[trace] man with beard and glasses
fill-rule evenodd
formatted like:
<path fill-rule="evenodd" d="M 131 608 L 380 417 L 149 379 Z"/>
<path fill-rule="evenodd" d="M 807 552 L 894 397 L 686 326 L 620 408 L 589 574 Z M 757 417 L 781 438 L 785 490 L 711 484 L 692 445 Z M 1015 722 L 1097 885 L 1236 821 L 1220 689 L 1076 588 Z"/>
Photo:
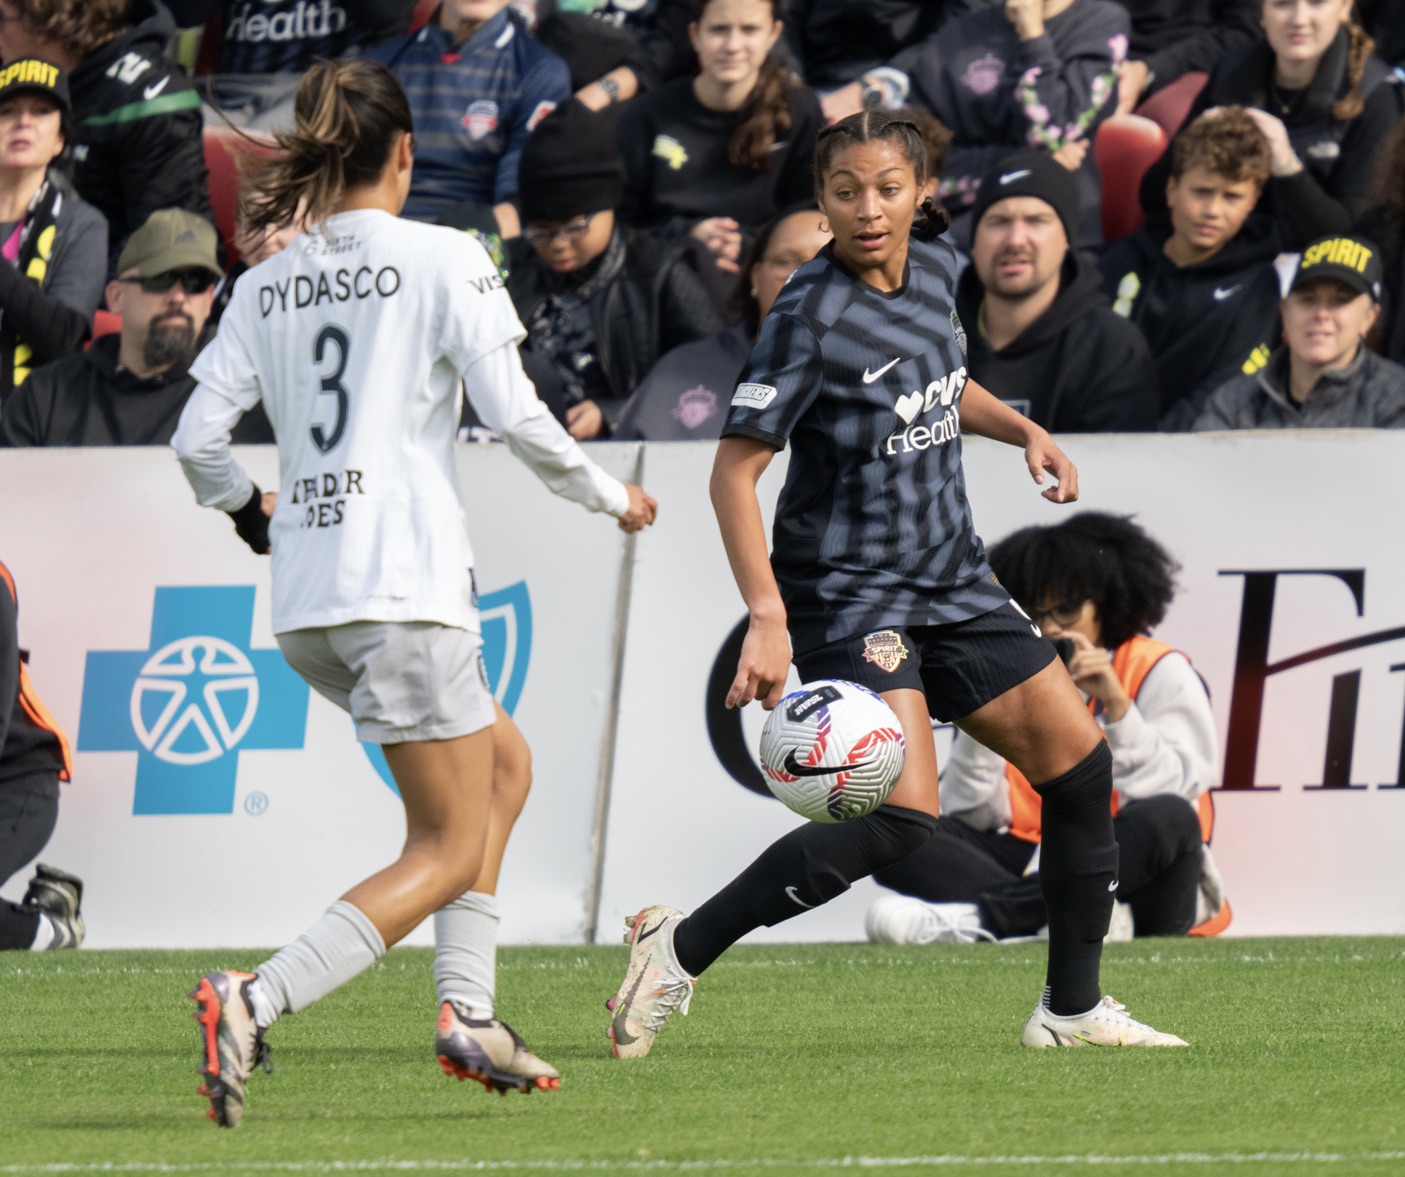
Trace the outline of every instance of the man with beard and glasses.
<path fill-rule="evenodd" d="M 1113 312 L 1101 290 L 1099 269 L 1070 246 L 1078 224 L 1078 187 L 1074 175 L 1041 150 L 1026 150 L 1008 157 L 983 177 L 972 212 L 973 234 L 971 263 L 957 285 L 956 310 L 969 335 L 969 376 L 1051 433 L 1155 431 L 1159 417 L 1155 372 L 1146 343 L 1134 326 Z"/>
<path fill-rule="evenodd" d="M 195 382 L 186 372 L 203 342 L 220 271 L 215 229 L 207 220 L 181 209 L 157 210 L 131 237 L 118 258 L 117 277 L 106 286 L 107 308 L 122 317 L 121 332 L 98 339 L 88 351 L 39 367 L 6 402 L 0 425 L 0 446 L 76 446 L 163 445 L 169 443 Z M 246 416 L 235 433 L 235 442 L 269 442 L 274 440 L 266 418 L 260 413 Z"/>

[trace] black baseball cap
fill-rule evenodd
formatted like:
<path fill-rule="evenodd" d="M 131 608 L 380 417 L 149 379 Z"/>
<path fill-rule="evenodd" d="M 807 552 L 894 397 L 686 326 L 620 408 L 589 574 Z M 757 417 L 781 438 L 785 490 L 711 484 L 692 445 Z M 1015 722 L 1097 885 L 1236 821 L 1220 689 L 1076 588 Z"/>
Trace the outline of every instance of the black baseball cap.
<path fill-rule="evenodd" d="M 41 94 L 54 102 L 65 116 L 71 115 L 71 99 L 66 74 L 58 66 L 39 58 L 21 58 L 0 69 L 0 103 L 19 93 Z"/>
<path fill-rule="evenodd" d="M 1359 294 L 1368 294 L 1377 303 L 1381 299 L 1383 271 L 1379 248 L 1369 239 L 1356 236 L 1331 236 L 1318 239 L 1306 247 L 1302 254 L 1290 289 L 1295 290 L 1315 280 L 1325 278 L 1337 280 Z"/>

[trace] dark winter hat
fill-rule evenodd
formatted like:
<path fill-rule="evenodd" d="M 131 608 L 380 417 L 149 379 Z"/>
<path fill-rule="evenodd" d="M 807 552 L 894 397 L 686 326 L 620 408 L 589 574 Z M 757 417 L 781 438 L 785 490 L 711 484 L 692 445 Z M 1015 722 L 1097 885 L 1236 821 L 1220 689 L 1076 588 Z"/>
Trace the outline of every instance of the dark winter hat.
<path fill-rule="evenodd" d="M 1050 205 L 1061 220 L 1070 245 L 1076 240 L 1079 217 L 1079 197 L 1075 175 L 1053 159 L 1049 153 L 1038 149 L 1027 149 L 1011 155 L 985 174 L 981 181 L 974 206 L 972 225 L 973 234 L 983 216 L 993 204 L 1010 197 L 1035 197 Z"/>
<path fill-rule="evenodd" d="M 1335 236 L 1317 239 L 1304 250 L 1291 286 L 1293 291 L 1317 279 L 1328 278 L 1341 282 L 1359 294 L 1369 294 L 1376 303 L 1381 300 L 1383 269 L 1378 247 L 1368 239 L 1352 236 Z"/>
<path fill-rule="evenodd" d="M 71 115 L 71 99 L 66 75 L 58 66 L 38 58 L 22 58 L 0 69 L 0 103 L 20 93 L 34 93 L 49 98 L 65 116 Z"/>
<path fill-rule="evenodd" d="M 531 133 L 523 149 L 518 167 L 518 197 L 524 222 L 556 221 L 617 208 L 624 195 L 624 173 L 616 138 L 617 119 L 610 111 L 596 113 L 573 99 L 562 104 L 543 119 Z"/>

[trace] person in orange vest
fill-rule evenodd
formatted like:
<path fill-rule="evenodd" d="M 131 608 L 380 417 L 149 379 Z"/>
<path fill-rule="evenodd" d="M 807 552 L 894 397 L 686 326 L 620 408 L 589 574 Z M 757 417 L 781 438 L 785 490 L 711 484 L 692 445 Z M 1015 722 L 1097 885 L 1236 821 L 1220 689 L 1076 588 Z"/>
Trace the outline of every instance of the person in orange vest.
<path fill-rule="evenodd" d="M 1110 937 L 1219 933 L 1230 920 L 1222 883 L 1208 846 L 1214 818 L 1210 792 L 1218 780 L 1218 747 L 1207 687 L 1184 654 L 1148 636 L 1174 597 L 1177 562 L 1131 519 L 1086 511 L 1054 526 L 1027 527 L 992 547 L 989 560 L 1001 582 L 1057 647 L 1106 735 L 1113 758 L 1113 824 L 1120 851 L 1118 900 Z M 865 921 L 870 940 L 887 943 L 969 942 L 1035 936 L 1047 922 L 1037 876 L 1040 834 L 1040 797 L 1011 765 L 958 731 L 940 786 L 943 812 L 935 835 L 913 855 L 873 876 L 895 892 L 874 902 Z"/>
<path fill-rule="evenodd" d="M 71 778 L 71 755 L 68 740 L 33 688 L 26 664 L 28 655 L 18 646 L 17 599 L 13 577 L 6 566 L 0 562 L 0 886 L 42 851 L 56 825 L 60 782 Z M 77 947 L 85 936 L 80 909 L 83 882 L 73 875 L 39 863 L 21 904 L 0 900 L 0 949 L 41 950 Z"/>

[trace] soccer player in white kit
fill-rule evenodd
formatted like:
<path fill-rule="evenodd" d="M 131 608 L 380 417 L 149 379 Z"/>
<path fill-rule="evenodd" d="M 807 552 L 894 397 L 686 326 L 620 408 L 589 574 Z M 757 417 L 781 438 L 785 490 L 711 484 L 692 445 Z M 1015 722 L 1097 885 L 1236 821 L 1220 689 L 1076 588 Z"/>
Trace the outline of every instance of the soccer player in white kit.
<path fill-rule="evenodd" d="M 226 511 L 254 551 L 272 551 L 273 628 L 287 660 L 313 687 L 352 713 L 360 740 L 382 745 L 404 801 L 408 834 L 400 859 L 346 893 L 309 929 L 253 972 L 208 973 L 193 991 L 202 1030 L 204 1093 L 220 1126 L 240 1123 L 248 1075 L 268 1058 L 262 1032 L 281 1014 L 304 1008 L 362 971 L 430 914 L 435 913 L 435 978 L 441 1006 L 435 1050 L 445 1071 L 501 1091 L 555 1088 L 560 1077 L 493 1014 L 496 870 L 526 789 L 526 744 L 486 687 L 464 504 L 453 465 L 460 390 L 465 382 L 479 414 L 552 490 L 637 531 L 655 519 L 655 501 L 599 470 L 547 412 L 521 368 L 516 347 L 524 334 L 497 270 L 482 247 L 467 234 L 399 219 L 414 162 L 411 113 L 395 77 L 373 63 L 348 59 L 313 66 L 298 89 L 295 129 L 279 137 L 280 153 L 261 168 L 242 212 L 255 228 L 292 221 L 302 207 L 311 230 L 241 278 L 214 340 L 191 368 L 198 381 L 172 443 L 201 504 Z M 261 401 L 277 434 L 281 493 L 264 496 L 229 452 L 232 425 Z"/>

